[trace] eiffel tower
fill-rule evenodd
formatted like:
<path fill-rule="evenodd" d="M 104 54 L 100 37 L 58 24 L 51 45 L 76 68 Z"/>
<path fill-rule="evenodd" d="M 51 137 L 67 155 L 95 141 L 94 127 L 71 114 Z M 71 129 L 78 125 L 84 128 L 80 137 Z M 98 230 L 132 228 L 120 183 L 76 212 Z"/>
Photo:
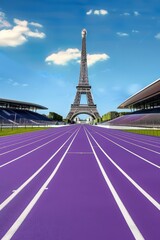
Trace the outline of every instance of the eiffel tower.
<path fill-rule="evenodd" d="M 86 43 L 86 36 L 87 32 L 86 29 L 83 29 L 82 32 L 82 42 L 81 59 L 80 74 L 78 86 L 77 87 L 76 86 L 77 90 L 73 105 L 72 103 L 71 106 L 71 108 L 69 113 L 68 114 L 66 119 L 72 121 L 77 115 L 82 114 L 87 114 L 89 115 L 94 119 L 100 118 L 100 116 L 97 110 L 97 108 L 93 101 L 93 100 L 91 92 L 91 87 L 89 84 L 88 75 L 87 62 Z M 86 95 L 87 100 L 87 104 L 80 104 L 82 94 L 85 95 Z"/>

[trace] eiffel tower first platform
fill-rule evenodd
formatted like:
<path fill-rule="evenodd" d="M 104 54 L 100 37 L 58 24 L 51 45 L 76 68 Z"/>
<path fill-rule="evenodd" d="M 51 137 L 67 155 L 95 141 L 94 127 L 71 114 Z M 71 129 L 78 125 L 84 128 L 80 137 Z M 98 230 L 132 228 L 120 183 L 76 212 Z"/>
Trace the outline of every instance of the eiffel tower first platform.
<path fill-rule="evenodd" d="M 91 116 L 94 119 L 100 118 L 100 116 L 97 110 L 97 108 L 96 104 L 94 104 L 91 92 L 91 86 L 89 85 L 88 74 L 87 62 L 86 43 L 86 36 L 87 32 L 86 29 L 83 29 L 82 32 L 82 42 L 81 59 L 80 74 L 78 86 L 76 88 L 77 90 L 74 102 L 71 106 L 70 112 L 68 114 L 66 119 L 72 121 L 77 115 L 82 114 L 87 114 Z M 86 95 L 87 100 L 87 104 L 80 104 L 82 94 L 85 95 Z"/>

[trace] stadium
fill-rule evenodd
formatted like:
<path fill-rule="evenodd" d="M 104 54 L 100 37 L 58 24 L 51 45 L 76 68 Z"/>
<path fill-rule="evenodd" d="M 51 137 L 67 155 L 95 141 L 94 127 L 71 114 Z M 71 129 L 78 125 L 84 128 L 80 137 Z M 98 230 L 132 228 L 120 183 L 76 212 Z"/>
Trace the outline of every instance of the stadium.
<path fill-rule="evenodd" d="M 0 122 L 1 126 L 5 127 L 6 126 L 13 126 L 11 125 L 17 126 L 22 125 L 20 126 L 33 125 L 47 125 L 51 123 L 51 120 L 45 116 L 40 114 L 35 111 L 40 110 L 45 110 L 49 109 L 45 107 L 37 104 L 27 102 L 19 101 L 15 100 L 5 99 L 0 98 Z"/>
<path fill-rule="evenodd" d="M 108 123 L 103 123 L 112 126 L 123 126 L 144 127 L 150 127 L 148 128 L 156 127 L 160 127 L 160 79 L 158 79 L 135 94 L 126 100 L 118 106 L 118 109 L 130 109 L 131 113 L 124 115 L 107 122 Z"/>
<path fill-rule="evenodd" d="M 131 112 L 106 122 L 102 122 L 103 125 L 114 126 L 142 127 L 155 128 L 159 128 L 160 124 L 160 79 L 158 79 L 135 94 L 126 100 L 118 106 L 118 109 L 129 109 Z M 50 120 L 47 116 L 37 113 L 37 110 L 47 110 L 48 108 L 44 106 L 37 104 L 33 103 L 14 100 L 0 98 L 0 125 L 4 127 L 7 126 L 24 126 L 28 125 L 37 126 L 41 125 L 46 126 L 53 124 L 56 123 Z"/>

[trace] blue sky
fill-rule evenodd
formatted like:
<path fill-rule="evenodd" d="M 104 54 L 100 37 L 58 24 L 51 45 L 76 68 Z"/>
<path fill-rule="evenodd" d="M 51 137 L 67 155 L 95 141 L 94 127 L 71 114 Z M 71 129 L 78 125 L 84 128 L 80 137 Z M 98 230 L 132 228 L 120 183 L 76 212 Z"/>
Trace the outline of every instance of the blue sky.
<path fill-rule="evenodd" d="M 124 0 L 120 1 L 114 0 L 110 1 L 78 0 L 29 0 L 25 1 L 17 0 L 12 1 L 8 0 L 1 0 L 0 7 L 0 98 L 6 98 L 32 102 L 46 106 L 50 111 L 56 111 L 64 117 L 69 113 L 71 103 L 73 103 L 76 92 L 76 85 L 78 84 L 80 67 L 79 63 L 81 46 L 81 29 L 87 28 L 87 46 L 89 71 L 89 81 L 92 87 L 92 93 L 100 115 L 113 110 L 117 110 L 117 106 L 121 104 L 127 98 L 141 89 L 159 78 L 160 74 L 160 65 L 159 61 L 160 45 L 160 5 L 158 0 Z"/>

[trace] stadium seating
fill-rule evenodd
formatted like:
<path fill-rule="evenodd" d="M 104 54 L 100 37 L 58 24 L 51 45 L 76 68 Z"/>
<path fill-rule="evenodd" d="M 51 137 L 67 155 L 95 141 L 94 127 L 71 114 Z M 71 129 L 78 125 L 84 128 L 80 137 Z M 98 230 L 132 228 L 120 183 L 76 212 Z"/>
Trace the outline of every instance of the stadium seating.
<path fill-rule="evenodd" d="M 139 113 L 141 114 L 134 113 L 131 114 L 122 116 L 112 120 L 107 123 L 107 124 L 111 125 L 124 126 L 128 126 L 145 127 L 159 127 L 160 125 L 160 113 Z"/>
<path fill-rule="evenodd" d="M 23 125 L 30 124 L 34 125 L 38 124 L 51 123 L 51 120 L 44 116 L 35 112 L 34 112 L 27 110 L 14 109 L 4 108 L 0 108 L 0 123 L 5 125 L 10 124 L 19 124 Z"/>

